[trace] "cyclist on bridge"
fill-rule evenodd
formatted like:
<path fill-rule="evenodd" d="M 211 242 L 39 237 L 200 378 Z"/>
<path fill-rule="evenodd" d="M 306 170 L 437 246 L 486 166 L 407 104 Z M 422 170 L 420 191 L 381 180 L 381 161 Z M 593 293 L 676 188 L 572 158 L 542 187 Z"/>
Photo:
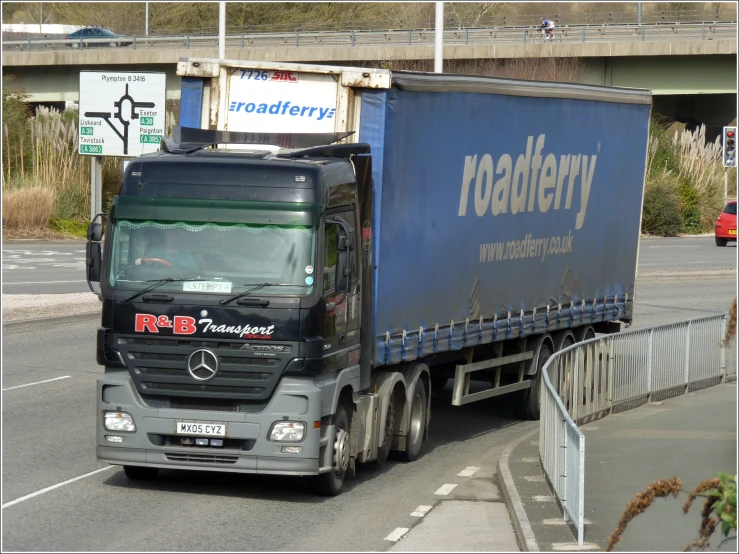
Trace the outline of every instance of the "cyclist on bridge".
<path fill-rule="evenodd" d="M 546 36 L 546 40 L 553 39 L 553 32 L 555 25 L 553 21 L 545 18 L 541 18 L 541 23 L 542 21 L 541 27 L 545 30 Z"/>

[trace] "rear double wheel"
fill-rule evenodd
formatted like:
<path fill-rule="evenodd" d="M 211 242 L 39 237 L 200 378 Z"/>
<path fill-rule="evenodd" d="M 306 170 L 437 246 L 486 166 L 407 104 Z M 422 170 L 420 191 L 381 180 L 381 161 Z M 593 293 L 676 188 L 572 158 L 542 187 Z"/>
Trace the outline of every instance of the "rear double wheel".
<path fill-rule="evenodd" d="M 548 343 L 544 342 L 539 349 L 536 371 L 535 375 L 527 377 L 531 380 L 531 386 L 523 391 L 522 399 L 516 405 L 516 414 L 518 418 L 529 420 L 538 420 L 540 416 L 542 377 L 542 369 L 552 354 L 551 348 Z"/>
<path fill-rule="evenodd" d="M 410 462 L 416 460 L 420 451 L 425 433 L 427 417 L 427 398 L 426 387 L 423 380 L 420 378 L 416 381 L 411 398 L 409 424 L 406 437 L 406 450 L 400 453 L 403 460 Z"/>

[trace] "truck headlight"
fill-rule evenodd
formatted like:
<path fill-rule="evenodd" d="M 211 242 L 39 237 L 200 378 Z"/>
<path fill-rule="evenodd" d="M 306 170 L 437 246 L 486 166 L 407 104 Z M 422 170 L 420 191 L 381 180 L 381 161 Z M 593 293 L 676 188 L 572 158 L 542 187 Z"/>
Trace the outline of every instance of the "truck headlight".
<path fill-rule="evenodd" d="M 305 422 L 299 422 L 281 421 L 273 424 L 270 431 L 269 438 L 270 441 L 281 441 L 298 442 L 303 440 L 305 432 Z"/>
<path fill-rule="evenodd" d="M 133 418 L 129 413 L 120 411 L 103 411 L 104 421 L 104 425 L 107 430 L 113 431 L 136 432 L 136 427 Z"/>

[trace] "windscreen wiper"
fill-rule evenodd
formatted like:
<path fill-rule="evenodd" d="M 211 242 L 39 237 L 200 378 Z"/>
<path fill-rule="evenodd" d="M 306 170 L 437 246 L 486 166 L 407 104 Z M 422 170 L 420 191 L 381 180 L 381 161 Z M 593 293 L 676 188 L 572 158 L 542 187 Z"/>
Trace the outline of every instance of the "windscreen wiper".
<path fill-rule="evenodd" d="M 286 286 L 291 287 L 306 287 L 309 285 L 297 284 L 283 284 L 264 283 L 260 284 L 244 284 L 241 286 L 248 287 L 254 287 L 250 289 L 241 293 L 230 298 L 219 302 L 220 305 L 224 306 L 234 301 L 246 296 L 255 291 L 267 287 L 282 287 Z"/>
<path fill-rule="evenodd" d="M 163 278 L 165 279 L 149 280 L 146 282 L 153 282 L 153 284 L 135 293 L 129 297 L 124 300 L 124 302 L 128 302 L 136 298 L 145 293 L 157 288 L 162 285 L 166 283 L 176 282 L 195 281 L 204 281 L 207 279 L 195 278 Z"/>

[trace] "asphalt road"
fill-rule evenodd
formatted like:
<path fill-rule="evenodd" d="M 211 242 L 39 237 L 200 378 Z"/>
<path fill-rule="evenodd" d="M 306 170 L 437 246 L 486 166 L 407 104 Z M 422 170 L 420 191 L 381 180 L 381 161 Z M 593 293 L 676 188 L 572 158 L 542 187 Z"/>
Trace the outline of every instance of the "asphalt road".
<path fill-rule="evenodd" d="M 89 291 L 85 278 L 85 241 L 45 241 L 16 240 L 4 241 L 2 245 L 2 294 L 22 294 L 67 293 Z"/>
<path fill-rule="evenodd" d="M 3 441 L 2 550 L 191 551 L 206 550 L 385 551 L 395 543 L 385 540 L 396 528 L 413 528 L 420 519 L 410 514 L 420 506 L 433 506 L 444 500 L 502 500 L 492 477 L 502 450 L 514 439 L 538 427 L 536 423 L 515 421 L 511 409 L 512 399 L 504 396 L 458 408 L 450 406 L 450 389 L 433 396 L 431 438 L 424 446 L 421 458 L 412 464 L 390 461 L 384 467 L 361 466 L 343 494 L 330 500 L 306 494 L 299 479 L 291 479 L 198 472 L 164 471 L 157 481 L 131 484 L 120 469 L 97 463 L 94 449 L 95 377 L 101 369 L 93 362 L 96 320 L 63 325 L 5 328 L 3 333 L 2 404 Z M 642 276 L 637 283 L 635 327 L 678 321 L 692 316 L 726 311 L 736 292 L 736 276 L 721 274 L 710 277 L 685 277 L 673 272 L 694 270 L 696 265 L 718 270 L 736 267 L 736 249 L 714 247 L 712 237 L 691 239 L 650 239 L 642 242 L 641 255 Z M 3 244 L 3 276 L 26 272 L 17 282 L 30 278 L 38 270 L 57 283 L 32 285 L 62 293 L 60 280 L 80 279 L 83 268 L 36 264 L 37 270 L 28 270 L 33 257 L 75 259 L 83 248 L 77 243 L 36 243 L 33 247 L 15 242 Z M 435 494 L 445 484 L 458 484 L 446 497 Z M 456 475 L 469 466 L 480 468 L 471 478 Z M 4 259 L 8 249 L 21 257 Z M 60 252 L 45 255 L 25 252 Z"/>

